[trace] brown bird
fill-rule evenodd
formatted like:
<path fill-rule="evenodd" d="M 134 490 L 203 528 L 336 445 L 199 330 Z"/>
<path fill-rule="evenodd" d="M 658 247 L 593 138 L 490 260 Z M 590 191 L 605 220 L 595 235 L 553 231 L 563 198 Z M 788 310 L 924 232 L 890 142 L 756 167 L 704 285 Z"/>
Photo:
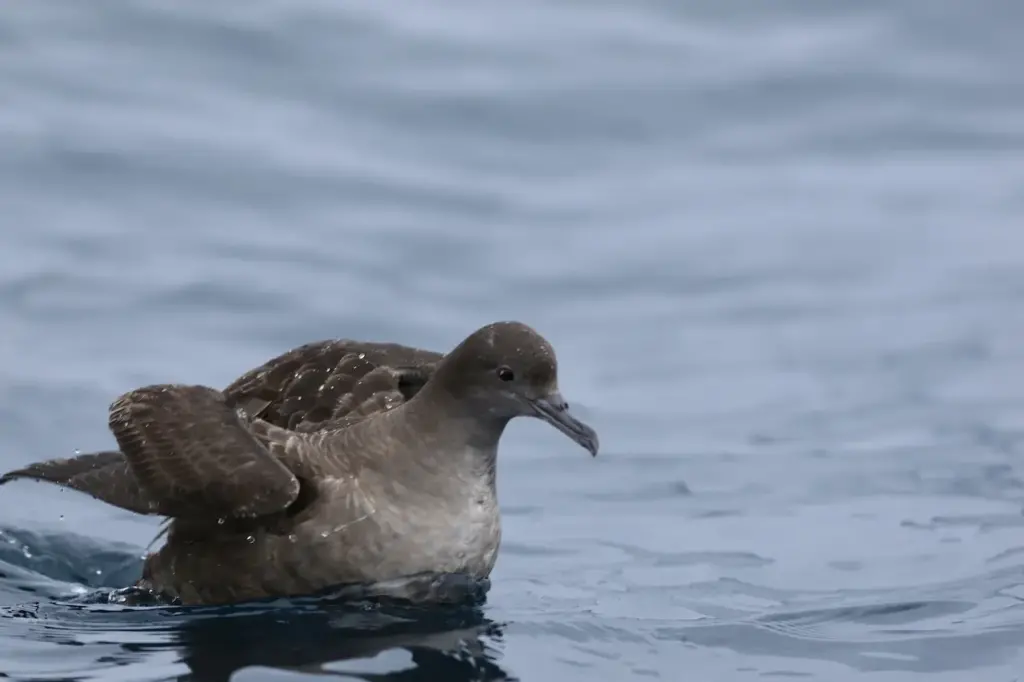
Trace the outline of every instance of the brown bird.
<path fill-rule="evenodd" d="M 108 423 L 121 449 L 37 463 L 1 476 L 0 484 L 22 477 L 57 483 L 132 512 L 170 517 L 165 546 L 148 556 L 138 586 L 190 604 L 220 604 L 270 597 L 308 594 L 343 584 L 380 585 L 383 593 L 409 598 L 427 598 L 422 585 L 402 582 L 412 576 L 455 574 L 487 579 L 495 563 L 502 534 L 494 474 L 498 443 L 508 421 L 521 415 L 543 419 L 596 455 L 599 441 L 594 430 L 572 416 L 558 389 L 556 354 L 548 341 L 524 323 L 498 322 L 477 330 L 446 355 L 396 344 L 333 340 L 299 346 L 244 374 L 221 392 L 204 386 L 154 385 L 128 392 L 111 404 Z"/>

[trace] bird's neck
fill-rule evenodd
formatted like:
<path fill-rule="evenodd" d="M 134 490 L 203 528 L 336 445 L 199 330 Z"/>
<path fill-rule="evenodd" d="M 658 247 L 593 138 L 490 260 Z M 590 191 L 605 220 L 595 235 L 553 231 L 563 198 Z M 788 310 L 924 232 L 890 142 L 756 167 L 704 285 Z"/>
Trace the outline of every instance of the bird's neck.
<path fill-rule="evenodd" d="M 417 434 L 425 466 L 438 472 L 463 477 L 487 477 L 493 486 L 498 443 L 509 419 L 492 415 L 483 410 L 478 410 L 443 391 L 432 391 L 428 385 L 402 408 L 403 418 L 409 428 Z"/>

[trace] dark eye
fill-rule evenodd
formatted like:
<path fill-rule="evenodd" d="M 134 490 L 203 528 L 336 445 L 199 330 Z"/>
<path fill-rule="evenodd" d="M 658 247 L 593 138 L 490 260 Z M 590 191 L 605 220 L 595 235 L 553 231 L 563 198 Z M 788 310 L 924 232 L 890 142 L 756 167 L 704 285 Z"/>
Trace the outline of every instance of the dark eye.
<path fill-rule="evenodd" d="M 515 376 L 512 369 L 506 366 L 502 366 L 497 369 L 497 374 L 500 380 L 507 382 L 514 380 Z"/>

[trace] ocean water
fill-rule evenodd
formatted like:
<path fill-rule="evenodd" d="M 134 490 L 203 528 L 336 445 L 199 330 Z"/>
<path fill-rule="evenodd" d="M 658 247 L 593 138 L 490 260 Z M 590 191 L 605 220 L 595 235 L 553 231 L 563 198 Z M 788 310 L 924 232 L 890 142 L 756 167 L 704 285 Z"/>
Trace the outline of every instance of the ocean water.
<path fill-rule="evenodd" d="M 498 471 L 505 540 L 484 607 L 423 613 L 342 610 L 309 600 L 223 609 L 125 608 L 92 597 L 132 581 L 159 524 L 54 486 L 21 482 L 0 488 L 0 677 L 15 680 L 302 680 L 634 680 L 1006 681 L 1024 676 L 1024 82 L 1019 3 L 910 0 L 898 3 L 536 2 L 333 3 L 316 0 L 179 3 L 9 2 L 0 22 L 0 459 L 1 468 L 112 446 L 105 410 L 118 393 L 149 382 L 192 382 L 218 386 L 293 345 L 330 337 L 393 340 L 445 351 L 478 326 L 497 319 L 525 320 L 549 337 L 559 353 L 562 390 L 601 434 L 603 450 L 596 460 L 544 424 L 516 421 L 503 440 Z"/>

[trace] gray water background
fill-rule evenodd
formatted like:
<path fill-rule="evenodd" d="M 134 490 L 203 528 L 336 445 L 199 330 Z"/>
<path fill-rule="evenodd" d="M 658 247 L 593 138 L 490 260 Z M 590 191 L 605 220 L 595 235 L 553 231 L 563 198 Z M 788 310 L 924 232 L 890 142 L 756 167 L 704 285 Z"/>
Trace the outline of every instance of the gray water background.
<path fill-rule="evenodd" d="M 603 453 L 595 460 L 543 424 L 515 422 L 503 442 L 498 474 L 506 537 L 485 614 L 506 627 L 487 642 L 488 679 L 559 680 L 1015 680 L 1024 673 L 1024 490 L 1019 459 L 1024 451 L 1024 46 L 1020 3 L 955 1 L 726 3 L 701 1 L 340 3 L 315 0 L 167 3 L 7 2 L 0 23 L 0 458 L 3 467 L 110 446 L 105 408 L 117 394 L 143 383 L 174 381 L 222 386 L 250 367 L 301 342 L 330 337 L 394 340 L 445 351 L 476 327 L 499 318 L 527 320 L 551 339 L 559 353 L 562 389 L 602 434 Z M 0 517 L 10 551 L 0 566 L 0 671 L 14 679 L 168 680 L 187 671 L 170 630 L 141 620 L 112 628 L 83 624 L 27 588 L 61 594 L 111 568 L 91 546 L 142 553 L 158 524 L 55 487 L 20 482 L 0 489 Z M 410 665 L 408 654 L 393 648 L 334 670 L 396 672 Z M 232 680 L 295 680 L 306 675 L 250 666 Z"/>

